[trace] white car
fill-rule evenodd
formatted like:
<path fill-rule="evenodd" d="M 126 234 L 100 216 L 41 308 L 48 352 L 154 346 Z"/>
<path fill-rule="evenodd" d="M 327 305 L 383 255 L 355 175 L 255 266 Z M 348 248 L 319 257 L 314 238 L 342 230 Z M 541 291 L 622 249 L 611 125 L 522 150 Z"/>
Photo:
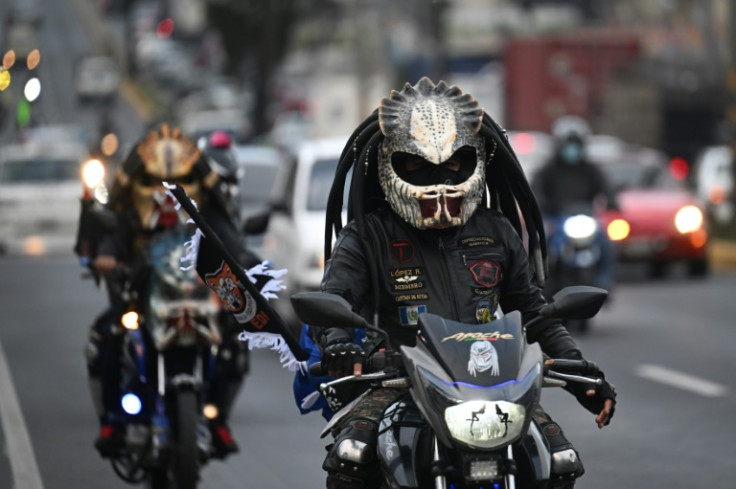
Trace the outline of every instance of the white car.
<path fill-rule="evenodd" d="M 120 83 L 121 77 L 119 68 L 115 60 L 108 56 L 90 56 L 80 59 L 76 67 L 74 83 L 77 96 L 80 101 L 95 100 L 101 100 L 110 101 L 115 97 Z"/>
<path fill-rule="evenodd" d="M 76 237 L 82 190 L 80 168 L 87 155 L 85 146 L 74 143 L 55 143 L 51 145 L 31 141 L 27 144 L 6 146 L 0 149 L 0 254 L 27 255 L 60 254 L 71 255 Z"/>
<path fill-rule="evenodd" d="M 703 201 L 710 216 L 720 224 L 726 224 L 733 219 L 735 212 L 732 198 L 735 190 L 733 169 L 734 163 L 733 149 L 726 145 L 705 147 L 697 157 L 694 170 L 697 196 Z"/>
<path fill-rule="evenodd" d="M 282 202 L 285 198 L 284 194 L 287 180 L 292 167 L 290 159 L 286 153 L 274 146 L 255 144 L 233 145 L 233 152 L 237 168 L 238 180 L 236 197 L 239 206 L 240 224 L 246 232 L 246 245 L 260 258 L 263 254 L 263 235 L 266 229 L 261 229 L 260 223 L 256 225 L 257 230 L 249 230 L 250 226 L 245 224 L 250 220 L 257 219 L 252 222 L 263 222 L 263 219 L 270 219 L 269 213 L 272 205 L 276 202 Z"/>
<path fill-rule="evenodd" d="M 324 246 L 326 205 L 339 157 L 348 139 L 348 137 L 305 141 L 301 144 L 296 154 L 296 161 L 284 193 L 285 198 L 272 212 L 264 238 L 262 252 L 264 258 L 269 260 L 276 269 L 287 268 L 288 272 L 284 278 L 287 286 L 287 296 L 303 291 L 319 290 L 324 268 Z M 277 306 L 280 312 L 288 321 L 296 321 L 288 300 L 280 300 Z"/>

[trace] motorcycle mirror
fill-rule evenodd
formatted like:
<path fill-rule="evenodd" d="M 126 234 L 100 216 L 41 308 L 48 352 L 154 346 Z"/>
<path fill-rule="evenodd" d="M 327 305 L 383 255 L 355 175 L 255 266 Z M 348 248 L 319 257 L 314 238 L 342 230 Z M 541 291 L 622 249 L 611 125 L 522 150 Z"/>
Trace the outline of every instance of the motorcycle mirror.
<path fill-rule="evenodd" d="M 587 319 L 596 315 L 599 311 L 607 297 L 608 293 L 605 289 L 591 286 L 572 286 L 564 288 L 553 295 L 552 301 L 540 310 L 540 315 L 547 318 L 578 319 Z"/>
<path fill-rule="evenodd" d="M 254 235 L 263 234 L 267 229 L 270 218 L 270 213 L 266 211 L 248 217 L 245 222 L 243 226 L 243 232 L 248 235 Z"/>
<path fill-rule="evenodd" d="M 318 327 L 332 327 L 363 328 L 370 329 L 371 327 L 365 319 L 352 311 L 352 306 L 344 298 L 337 295 L 323 292 L 303 292 L 291 296 L 291 303 L 298 317 L 307 324 Z"/>

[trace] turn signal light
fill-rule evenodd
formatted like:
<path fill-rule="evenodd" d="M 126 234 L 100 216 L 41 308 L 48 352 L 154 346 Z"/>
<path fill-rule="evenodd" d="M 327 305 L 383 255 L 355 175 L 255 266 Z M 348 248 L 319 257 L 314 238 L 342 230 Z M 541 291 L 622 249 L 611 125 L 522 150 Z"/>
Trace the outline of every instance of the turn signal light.
<path fill-rule="evenodd" d="M 625 239 L 629 236 L 631 230 L 629 224 L 626 220 L 622 219 L 615 219 L 608 224 L 607 229 L 607 233 L 609 237 L 612 241 L 621 241 Z"/>

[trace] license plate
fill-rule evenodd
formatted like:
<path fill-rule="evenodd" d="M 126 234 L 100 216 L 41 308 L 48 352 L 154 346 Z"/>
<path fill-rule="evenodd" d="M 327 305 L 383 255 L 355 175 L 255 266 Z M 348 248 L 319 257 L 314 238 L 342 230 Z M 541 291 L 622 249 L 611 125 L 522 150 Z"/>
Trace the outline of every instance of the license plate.
<path fill-rule="evenodd" d="M 653 244 L 647 241 L 638 241 L 634 242 L 626 243 L 622 250 L 625 256 L 634 258 L 643 257 L 647 256 L 651 254 L 653 250 Z"/>

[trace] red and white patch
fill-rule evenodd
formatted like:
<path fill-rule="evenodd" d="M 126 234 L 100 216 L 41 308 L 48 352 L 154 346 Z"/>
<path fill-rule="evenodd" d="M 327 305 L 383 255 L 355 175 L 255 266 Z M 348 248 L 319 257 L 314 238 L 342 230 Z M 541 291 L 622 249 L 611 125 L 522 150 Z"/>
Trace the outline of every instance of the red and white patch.
<path fill-rule="evenodd" d="M 483 287 L 490 288 L 498 285 L 501 274 L 501 267 L 496 263 L 489 260 L 481 260 L 472 264 L 469 268 L 475 282 Z"/>

